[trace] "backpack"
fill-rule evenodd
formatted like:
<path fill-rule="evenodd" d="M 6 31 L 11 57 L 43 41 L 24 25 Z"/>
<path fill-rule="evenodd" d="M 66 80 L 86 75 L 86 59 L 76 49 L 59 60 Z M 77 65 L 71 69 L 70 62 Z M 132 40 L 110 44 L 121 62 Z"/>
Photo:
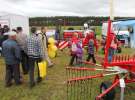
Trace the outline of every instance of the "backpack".
<path fill-rule="evenodd" d="M 71 48 L 72 52 L 76 52 L 77 51 L 77 47 L 75 43 L 73 41 L 72 47 Z"/>

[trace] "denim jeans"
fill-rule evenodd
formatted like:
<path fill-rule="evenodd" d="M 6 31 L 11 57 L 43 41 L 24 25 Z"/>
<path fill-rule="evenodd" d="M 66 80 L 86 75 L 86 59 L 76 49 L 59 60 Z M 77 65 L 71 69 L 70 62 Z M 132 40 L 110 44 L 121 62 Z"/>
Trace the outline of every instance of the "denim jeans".
<path fill-rule="evenodd" d="M 35 83 L 34 77 L 35 63 L 38 65 L 37 63 L 40 62 L 38 60 L 40 59 L 36 58 L 29 58 L 31 57 L 28 58 L 29 64 L 29 73 L 30 85 L 36 84 Z M 39 73 L 39 68 L 38 70 L 38 74 L 37 79 L 39 79 L 40 78 Z M 38 67 L 38 66 L 37 65 L 37 67 Z"/>
<path fill-rule="evenodd" d="M 108 61 L 111 62 L 114 54 L 115 54 L 115 49 L 111 48 L 109 48 L 108 57 Z"/>
<path fill-rule="evenodd" d="M 14 78 L 16 85 L 20 84 L 20 73 L 19 64 L 10 65 L 6 64 L 6 76 L 5 77 L 6 85 L 8 85 L 12 83 L 12 79 Z"/>

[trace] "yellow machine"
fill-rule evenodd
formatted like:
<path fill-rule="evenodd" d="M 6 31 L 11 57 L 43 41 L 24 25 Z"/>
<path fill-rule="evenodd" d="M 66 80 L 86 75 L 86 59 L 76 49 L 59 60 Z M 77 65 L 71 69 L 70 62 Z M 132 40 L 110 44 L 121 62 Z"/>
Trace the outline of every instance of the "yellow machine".
<path fill-rule="evenodd" d="M 53 38 L 49 38 L 48 41 L 49 45 L 48 46 L 48 54 L 50 58 L 52 58 L 56 57 L 57 47 L 55 45 L 55 40 Z"/>

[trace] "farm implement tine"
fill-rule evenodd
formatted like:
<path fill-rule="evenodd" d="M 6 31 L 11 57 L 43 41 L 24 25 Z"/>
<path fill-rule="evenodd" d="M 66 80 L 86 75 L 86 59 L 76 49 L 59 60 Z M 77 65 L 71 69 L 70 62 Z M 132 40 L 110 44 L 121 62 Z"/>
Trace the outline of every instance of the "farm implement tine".
<path fill-rule="evenodd" d="M 88 86 L 87 84 L 88 87 L 87 92 L 88 90 L 87 96 L 87 100 L 90 100 L 91 96 L 89 95 L 90 93 L 91 86 L 90 81 L 92 80 L 88 79 L 87 78 L 88 84 L 87 82 Z"/>
<path fill-rule="evenodd" d="M 101 64 L 97 64 L 90 62 L 86 61 L 82 61 L 82 63 L 95 66 L 99 67 L 103 67 L 102 66 Z"/>
<path fill-rule="evenodd" d="M 94 85 L 92 85 L 93 81 L 92 83 L 93 79 L 90 79 L 89 81 L 90 83 L 89 90 L 90 92 L 89 97 L 91 100 L 92 94 L 92 88 L 90 88 Z"/>
<path fill-rule="evenodd" d="M 115 70 L 110 68 L 106 69 L 94 68 L 80 67 L 82 68 L 76 67 L 78 68 L 74 67 L 68 67 L 65 69 L 71 70 L 75 70 L 79 72 L 80 71 L 86 71 L 84 72 L 89 71 L 102 71 L 113 72 L 117 70 Z M 79 74 L 79 77 L 81 77 L 81 74 Z M 85 73 L 84 75 L 86 76 Z M 78 75 L 77 76 L 78 78 Z"/>
<path fill-rule="evenodd" d="M 88 76 L 82 77 L 69 79 L 68 82 L 72 82 L 71 83 L 75 81 L 82 81 L 83 80 L 95 78 L 104 77 L 104 75 L 102 74 L 96 74 L 98 75 Z"/>
<path fill-rule="evenodd" d="M 69 86 L 67 85 L 69 85 L 67 81 L 66 86 L 67 86 L 66 89 L 67 87 L 66 93 L 67 91 L 67 96 L 66 94 L 67 98 L 66 96 L 67 100 L 69 100 L 68 97 L 68 90 Z M 66 78 L 68 81 L 69 76 L 68 78 L 68 70 L 66 68 Z"/>

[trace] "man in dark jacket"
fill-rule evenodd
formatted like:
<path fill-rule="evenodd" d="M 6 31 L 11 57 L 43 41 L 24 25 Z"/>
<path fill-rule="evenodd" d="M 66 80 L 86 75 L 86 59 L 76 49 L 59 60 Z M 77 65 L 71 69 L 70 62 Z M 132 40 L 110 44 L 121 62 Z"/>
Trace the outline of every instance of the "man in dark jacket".
<path fill-rule="evenodd" d="M 20 53 L 20 49 L 16 41 L 16 33 L 14 32 L 12 32 L 8 34 L 9 36 L 9 38 L 5 41 L 2 43 L 2 46 L 3 50 L 2 50 L 6 65 L 6 74 L 5 79 L 6 83 L 6 87 L 8 87 L 12 85 L 12 78 L 14 78 L 16 85 L 22 84 L 21 83 L 20 78 L 20 74 L 19 65 L 21 58 Z"/>
<path fill-rule="evenodd" d="M 22 27 L 17 27 L 17 42 L 19 45 L 21 49 L 21 56 L 22 58 L 21 62 L 23 74 L 27 74 L 28 72 L 28 57 L 26 53 L 26 42 L 27 36 L 24 32 L 23 34 L 23 30 Z"/>

